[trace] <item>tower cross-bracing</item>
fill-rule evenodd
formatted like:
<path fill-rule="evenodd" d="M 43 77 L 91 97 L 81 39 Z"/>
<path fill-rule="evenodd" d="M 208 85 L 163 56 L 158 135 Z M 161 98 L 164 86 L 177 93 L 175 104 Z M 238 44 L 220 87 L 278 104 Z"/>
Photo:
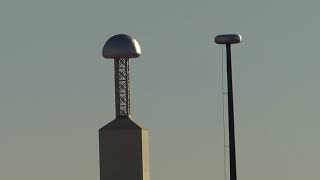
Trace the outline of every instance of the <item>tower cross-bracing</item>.
<path fill-rule="evenodd" d="M 115 95 L 116 115 L 117 117 L 124 116 L 129 116 L 130 114 L 130 83 L 129 62 L 129 58 L 116 58 L 114 62 L 114 67 L 115 87 Z"/>

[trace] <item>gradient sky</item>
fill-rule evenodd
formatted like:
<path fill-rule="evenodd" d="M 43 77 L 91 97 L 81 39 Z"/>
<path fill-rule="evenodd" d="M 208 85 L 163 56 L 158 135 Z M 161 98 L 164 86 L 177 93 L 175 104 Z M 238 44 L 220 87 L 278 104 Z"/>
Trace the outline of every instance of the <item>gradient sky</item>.
<path fill-rule="evenodd" d="M 222 101 L 221 90 L 221 46 L 214 44 L 214 36 L 223 33 L 240 33 L 243 37 L 243 43 L 232 46 L 233 58 L 238 169 L 238 180 L 266 180 L 275 179 L 288 180 L 317 179 L 320 159 L 319 120 L 320 85 L 319 80 L 319 47 L 320 37 L 319 10 L 320 2 L 309 0 L 183 0 L 89 0 L 2 0 L 0 4 L 0 145 L 0 180 L 99 180 L 98 143 L 98 130 L 115 117 L 114 110 L 113 61 L 102 59 L 101 50 L 106 40 L 113 35 L 121 33 L 130 34 L 138 40 L 142 48 L 142 57 L 131 61 L 133 119 L 142 126 L 150 129 L 151 180 L 224 180 Z"/>

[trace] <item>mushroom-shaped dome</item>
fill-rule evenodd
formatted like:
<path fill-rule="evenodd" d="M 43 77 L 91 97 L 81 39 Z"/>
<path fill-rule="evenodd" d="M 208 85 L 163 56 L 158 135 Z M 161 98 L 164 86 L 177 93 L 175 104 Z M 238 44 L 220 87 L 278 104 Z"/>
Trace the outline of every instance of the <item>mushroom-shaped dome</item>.
<path fill-rule="evenodd" d="M 131 36 L 123 34 L 119 34 L 111 37 L 105 44 L 103 48 L 102 54 L 104 58 L 114 59 L 115 58 L 135 58 L 140 56 L 141 54 L 141 49 L 139 44 L 136 39 L 132 38 Z"/>
<path fill-rule="evenodd" d="M 241 35 L 237 34 L 226 34 L 224 35 L 219 35 L 215 37 L 215 43 L 220 44 L 234 44 L 239 43 L 243 40 L 242 39 Z"/>

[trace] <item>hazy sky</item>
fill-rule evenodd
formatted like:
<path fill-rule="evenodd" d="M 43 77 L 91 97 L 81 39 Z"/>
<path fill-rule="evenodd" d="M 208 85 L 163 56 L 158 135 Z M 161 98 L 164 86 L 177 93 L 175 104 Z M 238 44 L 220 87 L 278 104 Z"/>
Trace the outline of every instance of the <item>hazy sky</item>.
<path fill-rule="evenodd" d="M 319 17 L 319 2 L 310 0 L 183 0 L 125 0 L 2 0 L 0 6 L 0 180 L 99 180 L 98 143 L 98 130 L 115 117 L 114 110 L 113 61 L 102 59 L 101 50 L 106 40 L 113 35 L 121 33 L 130 34 L 138 40 L 142 48 L 142 57 L 131 61 L 133 119 L 142 126 L 150 129 L 151 180 L 224 180 L 223 151 L 223 134 L 221 83 L 221 46 L 214 44 L 214 36 L 223 33 L 240 33 L 243 37 L 243 43 L 232 46 L 233 58 L 238 168 L 238 180 L 288 180 L 317 179 L 320 159 L 319 122 L 320 83 L 318 78 L 320 30 Z"/>

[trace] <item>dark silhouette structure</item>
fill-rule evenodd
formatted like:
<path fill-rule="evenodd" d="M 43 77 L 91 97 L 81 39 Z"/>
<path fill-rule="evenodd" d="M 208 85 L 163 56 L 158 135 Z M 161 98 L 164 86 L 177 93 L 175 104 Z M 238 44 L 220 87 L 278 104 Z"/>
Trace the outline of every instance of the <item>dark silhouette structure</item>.
<path fill-rule="evenodd" d="M 229 133 L 229 139 L 230 169 L 230 180 L 237 180 L 236 161 L 236 157 L 235 138 L 234 117 L 234 112 L 233 95 L 232 74 L 231 52 L 231 44 L 233 44 L 240 43 L 242 39 L 240 35 L 236 34 L 227 34 L 223 35 L 219 35 L 215 37 L 215 42 L 218 44 L 225 44 L 226 46 L 227 62 L 227 76 L 228 96 L 228 113 L 229 121 L 228 119 Z"/>

